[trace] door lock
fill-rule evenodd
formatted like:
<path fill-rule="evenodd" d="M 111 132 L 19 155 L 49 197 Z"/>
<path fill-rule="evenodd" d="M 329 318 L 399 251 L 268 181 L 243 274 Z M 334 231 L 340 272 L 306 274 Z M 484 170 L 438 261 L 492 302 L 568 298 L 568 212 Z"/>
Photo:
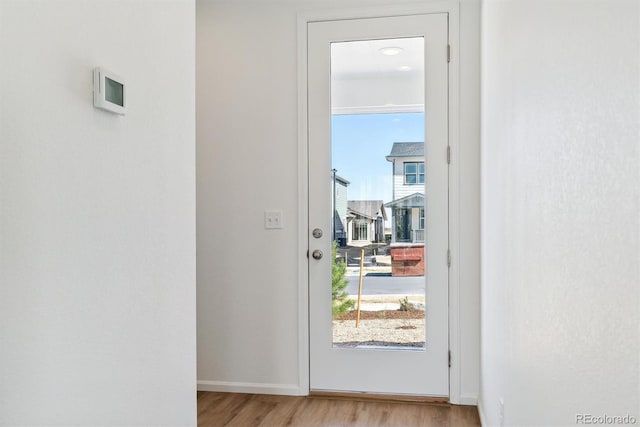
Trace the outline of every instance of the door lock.
<path fill-rule="evenodd" d="M 312 232 L 313 237 L 317 239 L 322 237 L 323 233 L 321 229 L 317 228 L 315 228 Z"/>

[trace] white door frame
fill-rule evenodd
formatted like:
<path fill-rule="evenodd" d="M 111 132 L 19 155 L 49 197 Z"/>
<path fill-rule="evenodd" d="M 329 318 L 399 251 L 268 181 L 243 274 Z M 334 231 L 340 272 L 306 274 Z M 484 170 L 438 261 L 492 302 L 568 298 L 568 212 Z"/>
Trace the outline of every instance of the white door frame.
<path fill-rule="evenodd" d="M 449 373 L 449 399 L 452 404 L 461 403 L 461 364 L 460 351 L 459 266 L 460 241 L 459 236 L 459 198 L 460 194 L 458 161 L 459 143 L 459 3 L 455 1 L 439 1 L 419 6 L 414 5 L 368 8 L 327 10 L 312 12 L 301 12 L 298 16 L 298 208 L 298 326 L 299 395 L 308 395 L 310 367 L 309 362 L 309 286 L 307 250 L 309 246 L 308 235 L 308 200 L 309 196 L 308 179 L 307 64 L 307 26 L 309 22 L 436 13 L 447 13 L 449 18 L 449 41 L 451 48 L 451 59 L 449 65 L 449 141 L 451 152 L 451 162 L 449 170 L 449 213 L 451 264 L 449 272 L 449 347 L 451 354 L 451 365 Z"/>

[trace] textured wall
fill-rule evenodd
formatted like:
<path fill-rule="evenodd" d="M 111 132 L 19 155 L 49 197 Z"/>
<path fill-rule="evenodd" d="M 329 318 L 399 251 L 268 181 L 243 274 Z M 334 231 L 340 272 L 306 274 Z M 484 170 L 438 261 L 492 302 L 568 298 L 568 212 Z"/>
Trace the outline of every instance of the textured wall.
<path fill-rule="evenodd" d="M 500 425 L 499 399 L 504 398 L 504 425 L 575 425 L 577 413 L 639 416 L 639 240 L 639 71 L 639 13 L 637 1 L 487 1 L 483 4 L 482 299 L 482 409 L 487 425 Z"/>
<path fill-rule="evenodd" d="M 144 1 L 78 0 L 55 1 L 1 0 L 0 11 L 0 425 L 196 425 L 195 362 L 195 48 L 194 2 L 180 0 L 157 2 Z M 128 84 L 128 115 L 120 117 L 92 107 L 92 67 L 102 66 L 124 76 Z"/>

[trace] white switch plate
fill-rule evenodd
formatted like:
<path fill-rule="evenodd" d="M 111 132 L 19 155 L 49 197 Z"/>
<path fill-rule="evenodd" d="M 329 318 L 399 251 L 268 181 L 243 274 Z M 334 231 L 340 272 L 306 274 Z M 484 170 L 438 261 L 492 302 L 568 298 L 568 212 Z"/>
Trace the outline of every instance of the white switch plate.
<path fill-rule="evenodd" d="M 265 212 L 264 219 L 265 223 L 264 225 L 265 229 L 283 229 L 282 218 L 282 211 L 278 210 L 267 210 Z"/>

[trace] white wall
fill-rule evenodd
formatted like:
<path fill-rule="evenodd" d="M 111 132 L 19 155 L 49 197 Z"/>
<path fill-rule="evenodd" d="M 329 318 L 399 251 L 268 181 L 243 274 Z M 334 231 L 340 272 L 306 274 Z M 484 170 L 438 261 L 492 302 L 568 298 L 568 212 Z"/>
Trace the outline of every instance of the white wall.
<path fill-rule="evenodd" d="M 197 1 L 197 102 L 198 288 L 198 380 L 200 389 L 293 393 L 304 392 L 305 378 L 299 378 L 298 339 L 298 180 L 306 177 L 298 177 L 297 68 L 297 12 L 320 9 L 388 5 L 388 1 L 363 0 L 337 1 L 291 0 L 265 3 L 257 0 Z M 461 154 L 461 233 L 465 241 L 461 253 L 462 354 L 455 355 L 462 363 L 462 377 L 455 380 L 466 402 L 473 402 L 478 393 L 479 381 L 479 38 L 480 3 L 476 0 L 463 0 L 461 8 Z M 263 210 L 273 208 L 283 209 L 284 230 L 263 230 Z M 221 218 L 220 212 L 234 212 Z"/>
<path fill-rule="evenodd" d="M 296 393 L 298 385 L 297 298 L 297 210 L 296 43 L 296 15 L 294 6 L 226 1 L 198 1 L 197 6 L 197 122 L 198 274 L 198 379 L 200 388 L 227 386 L 242 387 L 255 385 L 260 390 Z M 264 230 L 264 209 L 282 209 L 284 230 Z M 230 214 L 221 218 L 222 211 Z"/>
<path fill-rule="evenodd" d="M 499 399 L 504 398 L 504 425 L 576 425 L 576 414 L 620 416 L 630 414 L 639 419 L 639 267 L 639 138 L 640 100 L 639 10 L 637 1 L 538 1 L 510 1 L 486 0 L 483 5 L 482 260 L 482 365 L 481 407 L 486 425 L 500 425 Z"/>
<path fill-rule="evenodd" d="M 196 425 L 195 320 L 195 75 L 195 7 L 193 1 L 52 1 L 1 0 L 0 11 L 0 425 Z M 120 118 L 92 107 L 92 67 L 103 66 L 127 78 L 129 113 Z"/>

